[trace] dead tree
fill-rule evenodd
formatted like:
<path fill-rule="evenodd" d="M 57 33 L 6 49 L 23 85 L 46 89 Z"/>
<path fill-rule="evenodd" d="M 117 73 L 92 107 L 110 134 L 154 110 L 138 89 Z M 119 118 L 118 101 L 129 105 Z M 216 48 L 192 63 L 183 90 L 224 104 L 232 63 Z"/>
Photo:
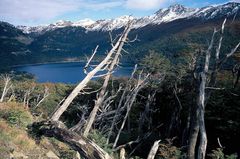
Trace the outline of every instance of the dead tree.
<path fill-rule="evenodd" d="M 166 135 L 168 139 L 169 138 L 174 137 L 179 130 L 180 130 L 180 126 L 181 122 L 180 115 L 182 109 L 182 105 L 177 93 L 178 90 L 177 85 L 176 83 L 173 89 L 173 93 L 177 101 L 177 104 L 175 104 L 171 117 L 169 127 L 168 127 Z"/>
<path fill-rule="evenodd" d="M 120 159 L 126 159 L 125 154 L 126 156 L 126 152 L 124 148 L 121 148 L 120 151 Z"/>
<path fill-rule="evenodd" d="M 159 142 L 162 140 L 158 140 L 156 141 L 155 141 L 151 149 L 147 158 L 148 159 L 154 159 L 156 155 L 157 151 L 159 147 Z"/>
<path fill-rule="evenodd" d="M 43 134 L 48 137 L 53 137 L 63 142 L 68 144 L 72 148 L 80 153 L 81 156 L 87 159 L 112 159 L 112 157 L 96 144 L 90 140 L 72 131 L 69 131 L 64 124 L 58 121 L 43 121 L 41 122 L 35 123 L 32 125 L 32 129 L 36 129 L 38 133 Z"/>
<path fill-rule="evenodd" d="M 45 86 L 44 93 L 41 99 L 39 99 L 40 97 L 39 95 L 36 106 L 33 108 L 36 109 L 47 97 L 51 94 L 49 92 L 49 88 Z"/>
<path fill-rule="evenodd" d="M 128 32 L 127 34 L 123 33 L 125 34 L 122 38 L 120 43 L 115 53 L 112 58 L 112 61 L 109 62 L 111 63 L 110 65 L 107 69 L 108 72 L 104 78 L 104 82 L 102 86 L 102 88 L 99 94 L 96 103 L 95 101 L 95 105 L 88 118 L 83 135 L 83 136 L 87 137 L 94 121 L 95 119 L 100 106 L 101 106 L 104 100 L 104 96 L 107 90 L 107 88 L 111 75 L 116 67 L 119 63 L 119 57 L 123 48 L 125 42 L 127 42 L 127 38 Z M 130 31 L 130 27 L 128 30 L 125 31 L 129 32 Z"/>
<path fill-rule="evenodd" d="M 95 75 L 98 73 L 102 73 L 100 76 L 106 77 L 109 73 L 104 73 L 109 69 L 111 65 L 114 60 L 115 55 L 119 52 L 121 52 L 121 49 L 127 40 L 128 33 L 130 32 L 131 26 L 131 22 L 129 22 L 122 34 L 119 37 L 116 43 L 112 45 L 112 49 L 109 51 L 104 59 L 86 75 L 86 76 L 74 89 L 70 94 L 56 110 L 48 121 L 44 121 L 33 124 L 33 127 L 38 127 L 35 129 L 41 130 L 41 134 L 47 136 L 51 136 L 57 138 L 57 139 L 66 143 L 81 154 L 84 158 L 99 159 L 111 159 L 111 156 L 102 149 L 100 147 L 90 140 L 81 135 L 77 134 L 73 131 L 69 130 L 64 124 L 59 121 L 60 116 L 63 114 L 78 94 L 85 93 L 84 89 L 90 80 L 95 77 L 99 77 L 99 75 Z M 98 48 L 97 46 L 92 56 L 87 63 L 85 68 L 85 72 L 89 65 L 91 60 L 96 53 Z"/>
<path fill-rule="evenodd" d="M 82 134 L 82 131 L 86 122 L 86 116 L 85 118 L 86 114 L 86 110 L 84 109 L 82 112 L 81 117 L 78 123 L 69 129 L 70 131 L 74 131 L 80 134 Z M 83 107 L 87 107 L 87 105 L 83 105 L 82 107 L 85 108 Z"/>
<path fill-rule="evenodd" d="M 11 95 L 8 100 L 8 102 L 10 102 L 15 99 L 16 95 L 15 97 L 15 93 L 14 86 L 11 86 Z"/>
<path fill-rule="evenodd" d="M 29 103 L 31 96 L 30 96 L 34 90 L 35 88 L 35 86 L 33 86 L 33 87 L 26 90 L 24 94 L 23 102 L 23 106 L 26 108 L 29 108 Z"/>
<path fill-rule="evenodd" d="M 133 105 L 133 103 L 134 103 L 139 91 L 147 84 L 147 80 L 149 76 L 149 74 L 143 77 L 142 76 L 142 71 L 141 71 L 136 82 L 134 86 L 131 90 L 131 91 L 126 97 L 126 102 L 125 102 L 123 107 L 126 108 L 126 113 L 123 120 L 120 128 L 115 139 L 113 146 L 113 148 L 115 148 L 119 139 L 121 133 L 124 127 L 130 112 Z"/>
<path fill-rule="evenodd" d="M 105 144 L 109 144 L 109 141 L 113 131 L 115 125 L 119 116 L 119 113 L 120 115 L 122 109 L 120 108 L 124 108 L 122 106 L 124 99 L 126 95 L 126 93 L 128 93 L 129 92 L 131 88 L 131 84 L 135 73 L 137 68 L 137 65 L 135 65 L 135 67 L 131 75 L 131 76 L 126 84 L 125 88 L 121 96 L 120 100 L 118 104 L 118 106 L 115 112 L 114 113 L 113 121 L 112 121 L 108 135 L 107 139 L 107 143 Z"/>
<path fill-rule="evenodd" d="M 147 99 L 147 103 L 146 101 L 144 112 L 140 114 L 139 123 L 138 130 L 139 136 L 140 138 L 143 134 L 144 125 L 147 125 L 148 126 L 148 130 L 150 130 L 152 125 L 152 119 L 151 114 L 152 116 L 153 109 L 150 108 L 151 104 L 153 103 L 155 99 L 156 91 L 153 91 L 155 92 L 149 94 Z"/>
<path fill-rule="evenodd" d="M 4 82 L 4 86 L 0 101 L 1 104 L 4 100 L 4 99 L 6 96 L 9 90 L 9 88 L 10 90 L 12 86 L 11 81 L 11 77 L 10 76 L 6 74 L 7 75 L 4 75 L 0 78 L 2 78 Z"/>
<path fill-rule="evenodd" d="M 112 105 L 114 102 L 114 100 L 122 90 L 122 86 L 121 83 L 117 91 L 116 92 L 112 91 L 110 96 L 109 97 L 105 97 L 107 96 L 107 91 L 105 96 L 104 99 L 105 99 L 99 109 L 99 115 L 97 115 L 96 119 L 96 123 L 98 123 L 98 126 L 101 133 L 104 134 L 109 131 L 109 126 L 108 122 L 112 120 L 111 118 L 113 118 L 111 116 L 107 116 L 108 113 L 112 111 Z"/>
<path fill-rule="evenodd" d="M 88 73 L 87 74 L 85 78 L 79 83 L 65 100 L 63 103 L 54 113 L 51 118 L 51 120 L 56 121 L 58 121 L 60 117 L 69 106 L 71 103 L 79 93 L 81 93 L 88 83 L 96 74 L 96 73 L 104 71 L 108 68 L 112 61 L 112 60 L 117 52 L 122 51 L 117 49 L 122 48 L 127 39 L 128 33 L 130 32 L 131 28 L 131 21 L 126 27 L 125 29 L 119 38 L 117 42 L 113 45 L 111 50 L 107 53 L 107 55 L 103 61 L 98 64 L 95 68 Z M 97 51 L 97 48 L 92 55 L 94 56 Z M 87 124 L 90 125 L 87 127 L 90 127 L 91 124 Z M 94 113 L 92 113 L 93 115 L 91 116 L 94 116 Z M 88 63 L 89 64 L 90 60 Z M 90 119 L 93 120 L 95 119 Z M 86 67 L 88 67 L 87 65 Z M 90 123 L 89 121 L 88 123 Z"/>
<path fill-rule="evenodd" d="M 220 58 L 220 54 L 222 45 L 224 29 L 225 27 L 226 19 L 225 19 L 220 30 L 220 37 L 218 41 L 214 59 L 212 60 L 214 61 L 212 70 L 210 70 L 210 65 L 211 53 L 214 47 L 215 36 L 218 31 L 216 29 L 214 30 L 210 44 L 206 52 L 205 59 L 205 61 L 202 72 L 197 72 L 198 78 L 196 79 L 197 85 L 197 95 L 198 93 L 197 99 L 196 106 L 193 110 L 192 118 L 191 121 L 192 121 L 190 134 L 189 138 L 188 153 L 188 158 L 190 159 L 194 159 L 195 157 L 198 159 L 203 159 L 205 158 L 207 143 L 207 136 L 205 126 L 205 108 L 208 100 L 211 94 L 211 90 L 215 88 L 217 79 L 217 75 L 222 66 L 224 62 L 236 52 L 240 45 L 240 42 L 228 53 L 221 59 Z M 194 153 L 197 152 L 197 154 Z"/>

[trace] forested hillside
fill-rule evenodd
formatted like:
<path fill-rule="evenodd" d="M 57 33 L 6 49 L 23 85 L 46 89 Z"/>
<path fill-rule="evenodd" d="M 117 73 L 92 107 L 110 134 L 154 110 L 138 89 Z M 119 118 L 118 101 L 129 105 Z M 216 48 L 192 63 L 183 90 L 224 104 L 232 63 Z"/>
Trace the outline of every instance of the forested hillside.
<path fill-rule="evenodd" d="M 16 27 L 6 22 L 0 22 L 0 158 L 7 159 L 20 159 L 24 158 L 35 159 L 157 159 L 236 159 L 240 158 L 240 44 L 240 3 L 231 2 L 224 4 L 216 5 L 195 9 L 189 8 L 179 5 L 174 5 L 158 11 L 153 15 L 140 18 L 124 17 L 108 20 L 99 20 L 86 25 L 69 21 L 61 21 L 54 24 L 33 27 L 21 26 Z M 64 61 L 82 61 L 86 63 L 83 69 L 85 76 L 76 84 L 52 83 L 38 83 L 35 76 L 26 72 L 11 71 L 11 67 L 15 65 L 55 62 Z M 123 62 L 136 64 L 130 76 L 124 77 L 115 77 L 114 74 Z M 67 75 L 59 67 L 60 74 Z"/>

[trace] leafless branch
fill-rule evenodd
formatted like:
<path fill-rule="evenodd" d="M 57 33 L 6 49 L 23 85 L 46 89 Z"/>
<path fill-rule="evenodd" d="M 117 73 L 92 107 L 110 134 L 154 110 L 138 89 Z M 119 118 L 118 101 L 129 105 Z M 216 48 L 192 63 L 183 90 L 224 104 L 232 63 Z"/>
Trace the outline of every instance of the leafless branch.
<path fill-rule="evenodd" d="M 87 67 L 88 69 L 89 65 L 94 57 L 96 53 L 99 46 L 98 44 L 93 52 L 92 57 L 91 55 L 90 60 L 89 58 L 84 68 L 84 73 L 87 74 L 88 72 L 87 71 Z"/>

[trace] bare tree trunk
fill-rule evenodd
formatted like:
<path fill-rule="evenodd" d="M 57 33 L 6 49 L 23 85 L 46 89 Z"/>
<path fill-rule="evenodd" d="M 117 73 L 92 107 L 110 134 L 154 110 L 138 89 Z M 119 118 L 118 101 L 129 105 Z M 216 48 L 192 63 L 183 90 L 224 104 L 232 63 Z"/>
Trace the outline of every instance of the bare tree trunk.
<path fill-rule="evenodd" d="M 191 131 L 190 132 L 189 144 L 188 149 L 188 158 L 190 159 L 194 159 L 196 155 L 195 154 L 196 150 L 195 150 L 197 142 L 197 138 L 199 134 L 201 138 L 202 137 L 205 135 L 203 134 L 206 133 L 205 128 L 204 119 L 203 121 L 199 119 L 202 117 L 202 113 L 204 114 L 205 107 L 205 103 L 206 97 L 205 98 L 206 78 L 206 74 L 208 73 L 210 60 L 211 56 L 211 52 L 213 47 L 215 35 L 217 31 L 215 28 L 212 37 L 211 42 L 206 52 L 205 60 L 205 64 L 203 70 L 200 74 L 200 80 L 198 80 L 199 83 L 197 103 L 196 102 L 197 107 L 195 108 L 193 113 L 196 118 L 191 122 L 193 122 Z M 206 138 L 202 138 L 202 141 L 203 142 L 199 142 L 198 146 L 198 150 L 200 150 L 202 151 L 197 153 L 199 154 L 200 153 L 205 154 L 203 155 L 205 158 L 206 149 L 203 148 L 206 147 L 207 142 L 203 141 L 203 140 L 207 140 Z M 203 158 L 199 158 L 197 159 L 201 159 Z M 201 129 L 200 131 L 198 130 Z M 201 124 L 201 128 L 200 126 Z M 200 148 L 201 146 L 201 150 Z"/>
<path fill-rule="evenodd" d="M 84 112 L 81 117 L 81 118 L 78 123 L 69 129 L 71 131 L 79 132 L 84 126 L 85 122 L 86 124 L 85 116 L 85 112 Z"/>
<path fill-rule="evenodd" d="M 145 107 L 144 112 L 141 114 L 140 115 L 139 121 L 138 132 L 140 138 L 143 134 L 144 125 L 147 126 L 148 130 L 150 130 L 152 126 L 152 122 L 151 115 L 152 110 L 151 110 L 150 106 L 153 102 L 155 97 L 156 91 L 152 92 L 154 93 L 149 93 L 147 101 Z"/>
<path fill-rule="evenodd" d="M 209 69 L 210 60 L 211 56 L 211 51 L 214 40 L 214 36 L 216 32 L 214 31 L 212 38 L 212 40 L 208 50 L 207 49 L 205 60 L 204 71 L 200 73 L 200 82 L 198 102 L 197 104 L 199 113 L 198 119 L 199 125 L 199 132 L 200 134 L 199 139 L 198 152 L 197 159 L 205 159 L 206 150 L 207 144 L 207 139 L 205 125 L 204 115 L 205 111 L 206 97 L 205 91 L 207 82 L 207 76 Z"/>
<path fill-rule="evenodd" d="M 128 108 L 127 109 L 127 111 L 124 117 L 123 121 L 116 137 L 113 145 L 113 148 L 115 148 L 119 139 L 121 133 L 124 127 L 127 120 L 129 114 L 133 105 L 133 103 L 134 103 L 138 93 L 146 84 L 146 80 L 147 80 L 149 75 L 148 75 L 143 79 L 141 79 L 141 74 L 143 73 L 140 73 L 137 83 L 131 94 L 129 95 L 124 107 Z"/>
<path fill-rule="evenodd" d="M 220 61 L 220 52 L 222 44 L 223 38 L 224 29 L 226 21 L 226 19 L 225 19 L 222 25 L 220 35 L 221 35 L 218 42 L 217 48 L 215 52 L 215 57 L 213 65 L 213 69 L 209 77 L 209 72 L 211 53 L 215 39 L 216 29 L 214 30 L 210 45 L 209 46 L 206 52 L 205 61 L 204 67 L 202 72 L 200 72 L 199 77 L 197 81 L 199 86 L 198 90 L 197 107 L 194 111 L 193 113 L 197 120 L 192 122 L 196 123 L 192 125 L 192 130 L 196 130 L 191 132 L 190 134 L 190 143 L 188 149 L 188 157 L 191 159 L 195 158 L 200 159 L 204 159 L 206 154 L 207 142 L 207 136 L 206 132 L 204 115 L 205 111 L 205 107 L 209 98 L 210 98 L 211 92 L 209 89 L 206 93 L 206 88 L 214 88 L 216 84 L 217 74 L 221 67 L 224 62 L 236 52 L 240 45 L 240 42 L 227 54 Z M 194 146 L 196 145 L 197 139 L 197 134 L 199 137 L 199 141 L 196 150 Z M 197 155 L 195 155 L 195 152 L 197 152 Z"/>
<path fill-rule="evenodd" d="M 202 108 L 200 111 L 200 122 L 199 120 L 200 132 L 199 141 L 198 154 L 197 158 L 200 159 L 205 159 L 207 144 L 207 136 L 205 126 L 204 115 L 204 111 Z"/>
<path fill-rule="evenodd" d="M 38 102 L 34 108 L 35 110 L 49 95 L 50 95 L 49 90 L 46 86 L 44 92 L 42 99 L 40 101 L 38 98 L 37 102 Z M 40 97 L 40 96 L 39 95 L 39 97 Z"/>
<path fill-rule="evenodd" d="M 172 114 L 170 122 L 166 136 L 168 137 L 166 138 L 170 138 L 175 136 L 178 132 L 179 131 L 181 122 L 180 115 L 182 109 L 182 105 L 180 100 L 177 94 L 177 92 L 175 88 L 173 90 L 174 95 L 177 100 L 177 104 L 178 102 L 177 106 L 175 103 L 174 108 L 174 109 Z"/>
<path fill-rule="evenodd" d="M 199 125 L 198 116 L 198 110 L 196 110 L 197 112 L 194 112 L 197 114 L 194 114 L 191 118 L 191 125 L 189 137 L 189 141 L 187 153 L 188 155 L 188 159 L 195 159 L 195 150 L 197 142 L 199 130 Z"/>
<path fill-rule="evenodd" d="M 27 90 L 26 91 L 24 95 L 23 101 L 23 105 L 25 108 L 29 108 L 29 104 L 30 98 L 31 93 L 34 91 L 35 87 L 33 87 Z"/>
<path fill-rule="evenodd" d="M 35 128 L 37 128 L 37 131 L 40 132 L 46 136 L 50 137 L 54 137 L 59 140 L 63 142 L 68 144 L 72 148 L 80 153 L 84 158 L 91 159 L 112 159 L 112 157 L 100 147 L 90 140 L 82 136 L 81 136 L 76 133 L 72 131 L 67 130 L 65 126 L 61 123 L 57 121 L 42 121 L 44 122 L 34 123 L 32 127 Z"/>
<path fill-rule="evenodd" d="M 205 70 L 200 74 L 201 82 L 199 90 L 198 106 L 199 114 L 199 120 L 198 118 L 199 126 L 199 130 L 200 128 L 199 134 L 200 132 L 199 140 L 198 153 L 197 158 L 199 159 L 203 159 L 205 158 L 207 143 L 207 138 L 205 126 L 205 122 L 204 118 L 205 108 L 206 94 L 205 96 L 206 82 L 206 75 L 208 72 L 209 63 L 210 59 L 210 55 L 206 55 Z"/>
<path fill-rule="evenodd" d="M 159 147 L 159 142 L 162 140 L 158 140 L 156 141 L 155 141 L 151 149 L 147 158 L 148 159 L 154 159 L 156 155 L 157 151 Z"/>
<path fill-rule="evenodd" d="M 4 75 L 6 76 L 2 76 L 3 80 L 5 84 L 4 83 L 4 88 L 1 96 L 0 103 L 2 103 L 3 102 L 5 97 L 7 94 L 9 90 L 12 86 L 10 85 L 11 77 L 8 75 Z"/>
<path fill-rule="evenodd" d="M 115 54 L 116 51 L 119 47 L 121 45 L 125 42 L 123 41 L 127 39 L 126 38 L 131 28 L 131 27 L 130 23 L 126 28 L 123 33 L 120 37 L 118 41 L 116 43 L 112 48 L 103 61 L 99 64 L 91 71 L 87 74 L 87 75 L 74 89 L 66 99 L 63 103 L 52 116 L 51 119 L 51 120 L 55 121 L 59 120 L 60 117 L 63 113 L 69 106 L 71 103 L 80 92 L 85 88 L 87 84 L 94 76 L 97 72 L 105 70 L 104 68 L 109 65 L 110 64 L 108 64 L 111 59 L 113 54 Z"/>
<path fill-rule="evenodd" d="M 137 65 L 135 65 L 135 67 L 131 75 L 131 76 L 128 81 L 122 94 L 120 100 L 118 104 L 118 106 L 114 114 L 114 117 L 109 131 L 106 144 L 108 144 L 113 131 L 115 125 L 121 109 L 122 104 L 127 93 L 130 89 L 132 80 L 137 68 Z"/>
<path fill-rule="evenodd" d="M 126 159 L 125 154 L 126 156 L 126 152 L 124 148 L 121 148 L 120 151 L 120 159 Z"/>
<path fill-rule="evenodd" d="M 129 27 L 124 34 L 124 35 L 121 39 L 121 41 L 117 49 L 117 51 L 114 56 L 107 74 L 105 77 L 105 79 L 102 88 L 100 92 L 97 100 L 93 109 L 90 114 L 86 123 L 85 129 L 83 135 L 83 136 L 87 137 L 94 121 L 96 117 L 97 111 L 98 113 L 99 108 L 102 104 L 104 100 L 104 95 L 106 92 L 109 81 L 112 73 L 115 67 L 117 66 L 120 54 L 125 42 L 126 42 L 128 34 L 131 28 Z"/>

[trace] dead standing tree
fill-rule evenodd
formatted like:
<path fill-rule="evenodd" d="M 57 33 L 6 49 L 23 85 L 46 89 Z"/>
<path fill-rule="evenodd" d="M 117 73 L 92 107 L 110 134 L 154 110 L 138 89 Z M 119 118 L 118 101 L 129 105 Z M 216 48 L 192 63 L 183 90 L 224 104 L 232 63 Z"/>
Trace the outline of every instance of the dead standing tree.
<path fill-rule="evenodd" d="M 107 72 L 105 77 L 104 78 L 104 82 L 102 86 L 102 88 L 99 94 L 96 103 L 95 101 L 95 105 L 88 118 L 86 123 L 85 128 L 83 135 L 85 137 L 87 137 L 95 119 L 98 111 L 100 107 L 103 103 L 104 99 L 107 89 L 107 88 L 111 75 L 113 72 L 116 66 L 118 66 L 119 62 L 119 56 L 121 55 L 121 51 L 123 50 L 124 43 L 128 42 L 127 35 L 127 33 L 121 40 L 121 41 L 117 49 L 110 62 L 110 64 L 107 68 Z M 131 31 L 129 30 L 131 29 L 127 30 L 125 31 Z M 131 27 L 130 25 L 129 27 Z M 113 44 L 112 45 L 113 47 Z"/>
<path fill-rule="evenodd" d="M 44 91 L 44 92 L 41 98 L 40 97 L 40 93 L 38 97 L 36 106 L 33 108 L 36 109 L 46 98 L 50 95 L 49 90 L 49 89 L 46 85 Z"/>
<path fill-rule="evenodd" d="M 116 148 L 117 144 L 118 141 L 121 133 L 129 116 L 131 109 L 140 90 L 145 86 L 146 86 L 148 77 L 149 77 L 149 74 L 148 74 L 144 76 L 143 77 L 142 71 L 141 71 L 136 82 L 135 83 L 135 84 L 130 91 L 129 94 L 126 94 L 126 100 L 123 107 L 126 109 L 126 113 L 123 119 L 120 129 L 119 129 L 113 145 L 113 149 Z"/>
<path fill-rule="evenodd" d="M 225 19 L 220 30 L 220 38 L 218 39 L 217 46 L 215 53 L 215 56 L 213 60 L 213 68 L 214 69 L 210 70 L 210 64 L 211 54 L 214 47 L 215 36 L 218 31 L 214 30 L 210 44 L 206 52 L 205 53 L 205 62 L 203 68 L 203 70 L 199 72 L 196 72 L 197 76 L 196 80 L 197 84 L 197 94 L 198 94 L 196 106 L 193 109 L 191 119 L 191 125 L 189 138 L 188 153 L 188 158 L 191 159 L 203 159 L 205 158 L 207 143 L 207 136 L 205 126 L 205 116 L 204 118 L 205 111 L 205 107 L 210 96 L 212 91 L 210 90 L 215 90 L 217 78 L 217 75 L 222 66 L 224 62 L 236 52 L 240 45 L 240 42 L 228 53 L 225 55 L 220 60 L 220 54 L 222 46 L 223 37 L 226 20 L 227 19 Z"/>
<path fill-rule="evenodd" d="M 25 108 L 29 108 L 29 102 L 31 98 L 31 94 L 32 94 L 35 88 L 35 86 L 32 86 L 32 87 L 26 90 L 24 94 L 23 101 L 23 105 Z"/>
<path fill-rule="evenodd" d="M 122 90 L 122 84 L 120 84 L 118 90 L 116 92 L 112 91 L 112 93 L 107 97 L 109 93 L 107 91 L 106 94 L 104 97 L 104 100 L 102 104 L 99 109 L 99 113 L 96 117 L 95 122 L 98 126 L 99 131 L 103 134 L 104 134 L 109 131 L 109 121 L 112 121 L 112 116 L 108 114 L 110 114 L 116 110 L 113 110 L 112 107 L 113 103 L 114 105 L 114 101 L 118 95 Z"/>
<path fill-rule="evenodd" d="M 116 124 L 121 112 L 121 110 L 124 110 L 124 107 L 122 107 L 123 101 L 124 103 L 124 97 L 125 99 L 127 94 L 131 89 L 131 84 L 135 73 L 137 68 L 137 65 L 135 65 L 135 67 L 131 75 L 131 76 L 126 84 L 126 85 L 122 94 L 117 108 L 113 114 L 114 114 L 113 120 L 110 127 L 108 135 L 106 144 L 109 144 L 109 142 L 111 135 L 112 135 L 115 124 Z"/>
<path fill-rule="evenodd" d="M 6 96 L 8 92 L 12 87 L 11 81 L 11 77 L 10 76 L 6 74 L 7 75 L 3 75 L 2 78 L 4 82 L 4 86 L 0 101 L 1 104 L 4 100 L 4 99 Z"/>

